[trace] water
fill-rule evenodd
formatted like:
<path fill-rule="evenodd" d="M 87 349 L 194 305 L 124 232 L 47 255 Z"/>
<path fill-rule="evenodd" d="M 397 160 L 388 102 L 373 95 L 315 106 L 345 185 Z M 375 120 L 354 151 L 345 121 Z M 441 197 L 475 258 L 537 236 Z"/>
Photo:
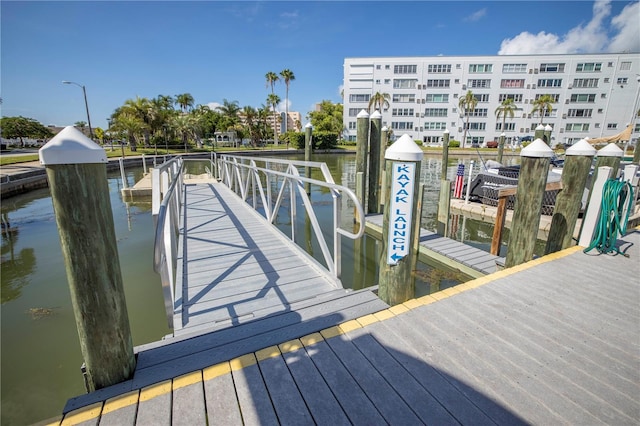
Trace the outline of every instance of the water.
<path fill-rule="evenodd" d="M 2 201 L 2 221 L 11 225 L 9 230 L 3 229 L 1 252 L 1 344 L 1 423 L 5 425 L 33 423 L 59 414 L 67 399 L 83 393 L 84 386 L 80 371 L 82 360 L 49 189 L 42 189 Z M 153 241 L 153 223 L 148 202 L 127 206 L 120 197 L 119 172 L 109 173 L 109 186 L 118 248 L 134 346 L 158 340 L 168 333 L 159 277 L 152 269 Z M 357 289 L 377 283 L 377 268 L 380 244 L 372 237 L 365 237 L 358 247 L 363 257 L 355 258 L 356 248 L 354 241 L 343 239 L 342 258 L 342 279 L 346 287 Z M 426 183 L 422 226 L 435 231 L 441 161 L 439 157 L 424 156 L 421 180 Z M 419 263 L 416 273 L 416 292 L 418 296 L 451 286 L 467 279 L 459 274 Z M 335 181 L 351 188 L 355 188 L 355 155 L 326 155 L 316 154 L 313 161 L 326 161 Z M 488 251 L 493 225 L 460 217 L 455 237 Z M 305 242 L 306 223 L 297 223 L 297 235 L 318 259 L 319 252 L 318 242 Z M 312 198 L 321 208 L 330 208 L 330 196 L 313 191 Z M 469 159 L 450 158 L 449 179 L 454 179 L 458 160 L 468 165 Z M 141 178 L 142 169 L 127 171 L 129 186 Z M 279 223 L 284 231 L 287 227 L 287 218 Z M 321 215 L 325 221 L 331 214 Z"/>

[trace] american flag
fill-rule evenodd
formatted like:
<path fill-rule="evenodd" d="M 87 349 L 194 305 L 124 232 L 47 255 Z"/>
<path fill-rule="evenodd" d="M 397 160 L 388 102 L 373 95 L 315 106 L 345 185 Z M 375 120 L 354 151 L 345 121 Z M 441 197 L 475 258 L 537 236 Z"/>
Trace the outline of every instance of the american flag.
<path fill-rule="evenodd" d="M 464 164 L 459 164 L 457 169 L 456 178 L 454 189 L 454 198 L 458 198 L 458 199 L 462 198 L 463 187 L 464 181 L 464 172 L 465 168 Z"/>

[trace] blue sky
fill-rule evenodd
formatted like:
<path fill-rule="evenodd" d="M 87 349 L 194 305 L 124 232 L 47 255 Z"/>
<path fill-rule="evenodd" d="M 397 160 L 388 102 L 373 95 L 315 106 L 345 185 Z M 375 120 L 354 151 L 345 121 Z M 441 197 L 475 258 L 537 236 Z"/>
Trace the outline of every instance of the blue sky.
<path fill-rule="evenodd" d="M 489 55 L 515 53 L 591 53 L 626 50 L 640 52 L 639 1 L 409 1 L 340 1 L 304 2 L 288 1 L 232 2 L 212 1 L 178 2 L 161 1 L 63 2 L 4 1 L 0 2 L 1 52 L 0 76 L 3 116 L 23 116 L 33 118 L 45 124 L 70 125 L 86 118 L 81 88 L 60 83 L 67 79 L 86 86 L 92 125 L 106 128 L 106 118 L 129 98 L 192 93 L 196 104 L 220 104 L 225 99 L 256 107 L 264 104 L 268 93 L 264 76 L 269 71 L 293 70 L 296 78 L 290 86 L 290 110 L 301 112 L 303 119 L 316 103 L 324 99 L 340 102 L 344 58 L 366 56 Z M 284 83 L 275 90 L 284 101 L 285 95 Z"/>

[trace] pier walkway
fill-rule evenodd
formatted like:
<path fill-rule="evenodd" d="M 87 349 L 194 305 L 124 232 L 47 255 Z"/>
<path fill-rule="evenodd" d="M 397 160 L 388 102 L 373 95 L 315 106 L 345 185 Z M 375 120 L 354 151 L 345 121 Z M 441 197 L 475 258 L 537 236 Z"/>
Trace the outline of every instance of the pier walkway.
<path fill-rule="evenodd" d="M 578 246 L 426 296 L 295 338 L 283 336 L 281 342 L 220 362 L 210 350 L 210 363 L 187 372 L 185 368 L 157 383 L 120 389 L 121 394 L 106 396 L 108 392 L 88 407 L 81 397 L 68 402 L 62 423 L 105 424 L 332 424 L 599 424 L 634 425 L 640 422 L 640 274 L 640 229 L 636 229 L 619 240 L 620 248 L 630 257 L 584 253 Z M 203 339 L 213 342 L 217 333 L 174 343 L 170 351 L 159 347 L 139 354 L 139 358 L 159 354 L 177 353 Z"/>

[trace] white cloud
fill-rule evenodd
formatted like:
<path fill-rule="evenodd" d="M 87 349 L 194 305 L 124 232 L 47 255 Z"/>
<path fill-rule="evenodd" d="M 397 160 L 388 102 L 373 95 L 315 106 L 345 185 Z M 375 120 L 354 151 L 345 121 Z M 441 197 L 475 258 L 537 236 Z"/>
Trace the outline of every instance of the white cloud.
<path fill-rule="evenodd" d="M 210 102 L 206 104 L 211 110 L 215 110 L 219 107 L 223 105 L 222 104 L 215 102 Z"/>
<path fill-rule="evenodd" d="M 281 112 L 286 112 L 286 105 L 288 102 L 288 110 L 291 111 L 292 111 L 292 103 L 290 99 L 288 100 L 283 99 L 276 107 L 276 111 Z"/>
<path fill-rule="evenodd" d="M 611 0 L 595 0 L 593 7 L 593 15 L 591 20 L 585 25 L 580 24 L 561 35 L 542 31 L 536 34 L 523 32 L 512 38 L 503 40 L 498 55 L 547 53 L 553 54 L 588 53 L 605 52 L 638 51 L 640 46 L 640 40 L 637 22 L 640 10 L 637 2 L 624 8 L 620 15 L 613 17 L 609 23 L 607 19 L 611 12 Z M 607 34 L 609 25 L 615 34 L 611 40 Z"/>
<path fill-rule="evenodd" d="M 483 8 L 463 18 L 463 21 L 472 22 L 478 21 L 479 20 L 485 16 L 486 16 L 487 10 L 486 8 Z"/>

